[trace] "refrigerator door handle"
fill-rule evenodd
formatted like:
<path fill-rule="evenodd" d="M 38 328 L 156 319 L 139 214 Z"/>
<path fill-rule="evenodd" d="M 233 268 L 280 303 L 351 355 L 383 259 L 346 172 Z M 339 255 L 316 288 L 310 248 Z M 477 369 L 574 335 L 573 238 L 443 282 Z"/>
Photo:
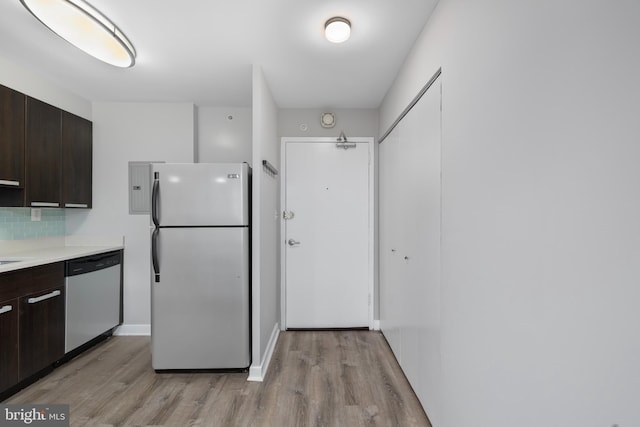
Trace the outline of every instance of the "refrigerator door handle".
<path fill-rule="evenodd" d="M 154 180 L 152 190 L 151 204 L 152 218 L 153 224 L 157 227 L 159 226 L 158 209 L 157 201 L 159 188 L 159 173 L 154 171 Z"/>
<path fill-rule="evenodd" d="M 152 234 L 152 243 L 151 241 L 152 249 L 152 262 L 154 273 L 154 280 L 156 283 L 160 282 L 160 275 L 158 259 L 157 246 L 157 240 L 159 232 L 159 228 L 155 228 Z"/>

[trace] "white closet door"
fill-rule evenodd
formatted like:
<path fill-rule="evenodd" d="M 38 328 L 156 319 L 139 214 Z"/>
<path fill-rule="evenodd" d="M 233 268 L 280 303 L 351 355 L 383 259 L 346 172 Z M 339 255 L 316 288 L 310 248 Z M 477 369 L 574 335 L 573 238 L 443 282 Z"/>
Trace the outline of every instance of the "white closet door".
<path fill-rule="evenodd" d="M 379 243 L 380 321 L 385 336 L 397 359 L 401 360 L 402 351 L 400 337 L 400 313 L 402 312 L 405 298 L 403 287 L 406 280 L 403 276 L 404 272 L 401 262 L 400 251 L 404 234 L 403 230 L 401 200 L 401 187 L 402 169 L 400 129 L 396 128 L 379 147 Z"/>
<path fill-rule="evenodd" d="M 440 389 L 440 324 L 441 196 L 440 83 L 431 87 L 405 118 L 402 128 L 402 137 L 406 148 L 404 152 L 409 170 L 404 203 L 407 214 L 405 239 L 408 257 L 406 261 L 407 273 L 407 295 L 402 324 L 403 368 L 408 376 L 414 378 L 416 393 L 426 408 L 438 401 Z"/>
<path fill-rule="evenodd" d="M 441 396 L 440 322 L 441 198 L 441 85 L 437 80 L 402 120 L 380 147 L 380 307 L 381 327 L 407 377 L 434 425 L 438 425 Z"/>

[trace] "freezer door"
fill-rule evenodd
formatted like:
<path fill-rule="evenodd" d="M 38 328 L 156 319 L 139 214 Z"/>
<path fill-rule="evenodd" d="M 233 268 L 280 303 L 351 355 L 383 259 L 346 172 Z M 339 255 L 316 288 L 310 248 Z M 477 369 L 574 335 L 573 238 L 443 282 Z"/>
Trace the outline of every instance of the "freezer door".
<path fill-rule="evenodd" d="M 151 320 L 152 364 L 155 370 L 176 369 L 220 369 L 245 368 L 250 365 L 250 344 L 249 233 L 248 228 L 172 228 L 159 230 L 156 243 L 160 282 L 151 281 Z"/>
<path fill-rule="evenodd" d="M 153 181 L 152 200 L 152 221 L 162 226 L 236 226 L 249 224 L 249 166 L 245 163 L 199 163 L 197 164 L 154 164 L 152 176 Z"/>

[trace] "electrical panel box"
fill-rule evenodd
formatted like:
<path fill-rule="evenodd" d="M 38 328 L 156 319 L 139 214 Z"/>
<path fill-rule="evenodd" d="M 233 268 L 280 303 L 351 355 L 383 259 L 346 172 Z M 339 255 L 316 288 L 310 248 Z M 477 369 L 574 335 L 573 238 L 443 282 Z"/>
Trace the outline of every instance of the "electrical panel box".
<path fill-rule="evenodd" d="M 133 161 L 129 163 L 129 214 L 150 214 L 151 206 L 151 163 L 164 163 L 162 162 L 153 162 Z"/>

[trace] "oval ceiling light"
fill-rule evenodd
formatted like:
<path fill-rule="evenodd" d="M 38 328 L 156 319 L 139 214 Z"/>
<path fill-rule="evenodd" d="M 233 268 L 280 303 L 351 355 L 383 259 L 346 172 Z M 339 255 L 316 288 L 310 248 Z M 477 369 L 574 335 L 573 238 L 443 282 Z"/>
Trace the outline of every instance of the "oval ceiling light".
<path fill-rule="evenodd" d="M 346 41 L 349 39 L 351 30 L 350 21 L 345 18 L 339 17 L 334 17 L 325 22 L 325 36 L 327 40 L 333 43 L 341 43 Z"/>
<path fill-rule="evenodd" d="M 135 65 L 136 52 L 133 46 L 122 32 L 105 16 L 85 1 L 81 0 L 20 0 L 24 7 L 43 24 L 59 36 L 83 51 L 96 58 L 114 66 L 126 68 Z"/>

